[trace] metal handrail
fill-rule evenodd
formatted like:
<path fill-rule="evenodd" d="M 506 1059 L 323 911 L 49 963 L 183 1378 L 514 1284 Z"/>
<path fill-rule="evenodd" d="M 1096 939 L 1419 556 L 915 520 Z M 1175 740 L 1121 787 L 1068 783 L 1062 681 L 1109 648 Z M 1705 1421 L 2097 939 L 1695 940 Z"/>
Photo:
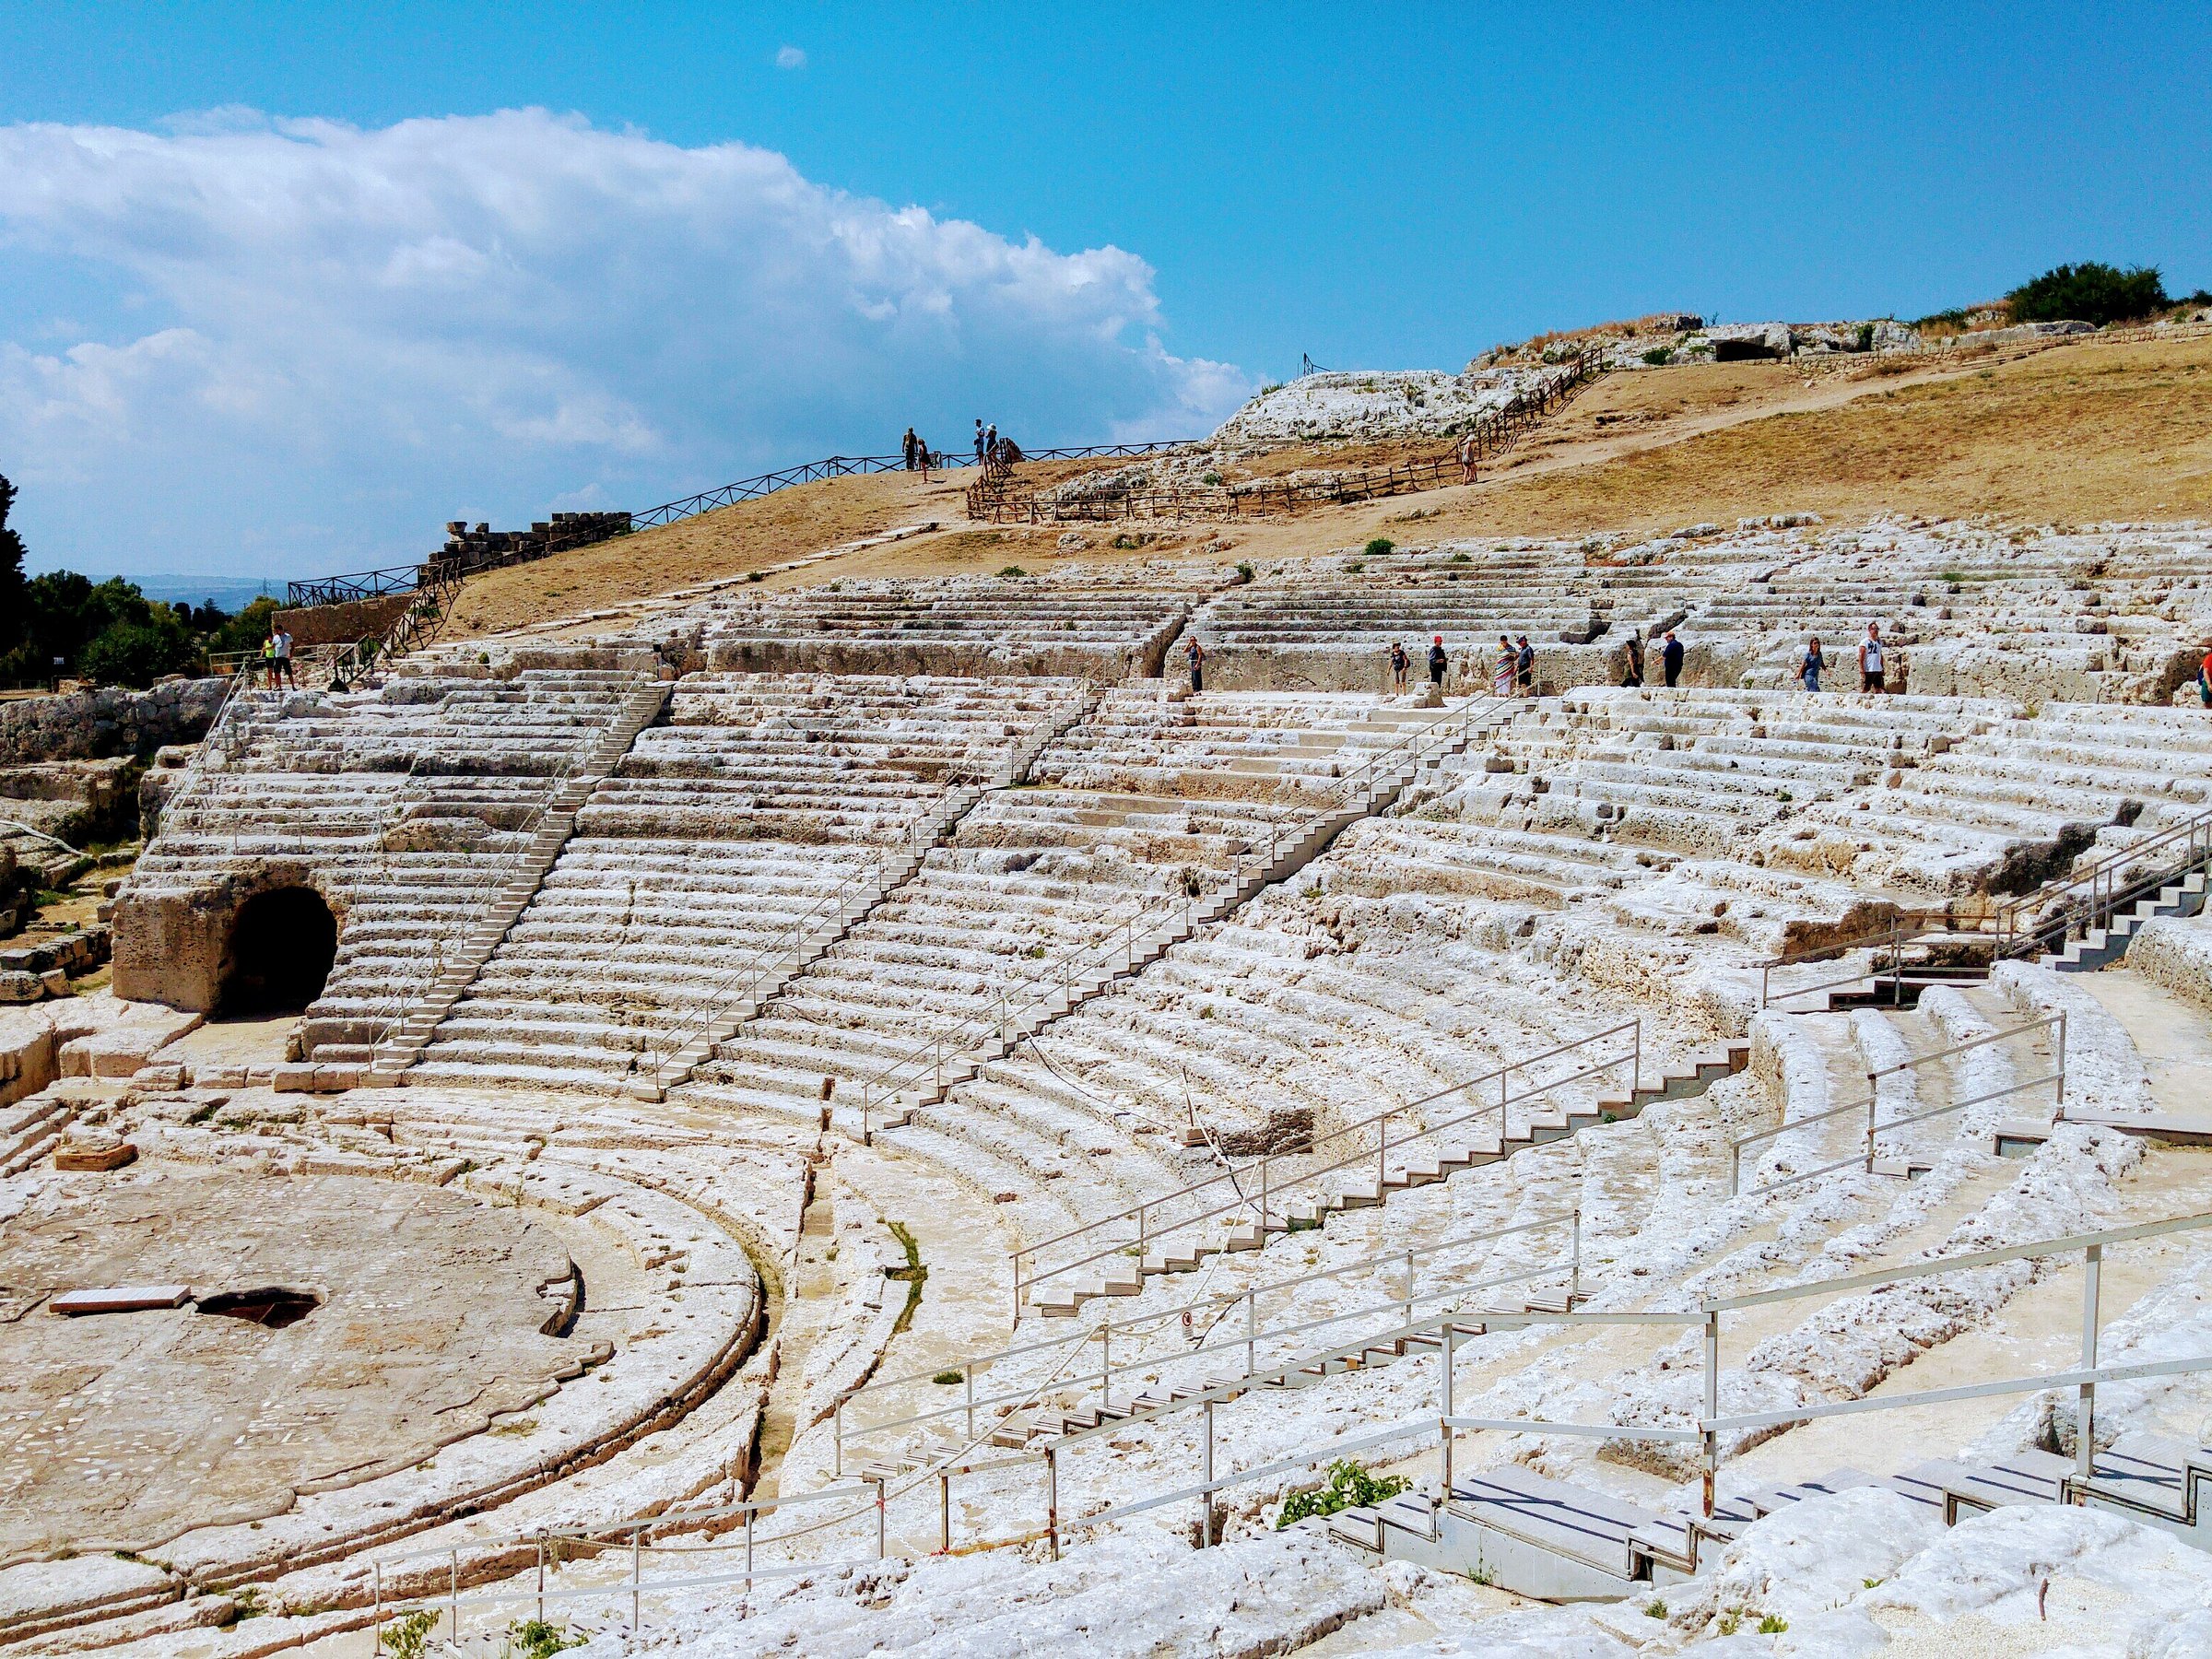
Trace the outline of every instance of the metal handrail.
<path fill-rule="evenodd" d="M 1258 1344 L 1431 1300 L 1442 1294 L 1465 1294 L 1562 1272 L 1569 1276 L 1571 1296 L 1581 1291 L 1581 1206 L 1506 1227 L 1444 1240 L 1429 1245 L 1379 1251 L 1352 1262 L 1232 1291 L 1217 1292 L 1177 1306 L 1094 1325 L 1068 1335 L 1023 1344 L 961 1362 L 965 1390 L 961 1402 L 882 1422 L 846 1428 L 844 1409 L 865 1396 L 935 1381 L 949 1366 L 876 1381 L 840 1398 L 834 1430 L 841 1473 L 845 1442 L 959 1414 L 972 1436 L 975 1413 L 1034 1393 L 1028 1385 L 995 1395 L 974 1395 L 976 1371 L 1032 1353 L 1080 1347 L 1097 1338 L 1102 1347 L 1100 1369 L 1081 1373 L 1078 1383 L 1086 1391 L 1095 1380 L 1102 1404 L 1110 1404 L 1113 1372 L 1157 1367 L 1164 1362 L 1240 1347 L 1246 1350 L 1246 1376 L 1261 1374 L 1253 1355 Z M 1568 1258 L 1476 1283 L 1456 1282 L 1415 1293 L 1409 1277 L 1414 1262 L 1564 1224 L 1571 1230 Z M 1257 1326 L 1256 1309 L 1259 1298 L 1402 1264 L 1408 1276 L 1406 1293 L 1360 1309 L 1262 1329 Z M 1202 1310 L 1218 1311 L 1206 1336 L 1167 1354 L 1145 1353 L 1113 1359 L 1112 1346 L 1113 1335 L 1156 1329 L 1167 1324 L 1193 1324 Z M 1219 1343 L 1212 1339 L 1212 1330 L 1230 1310 L 1242 1305 L 1248 1314 L 1241 1329 Z"/>
<path fill-rule="evenodd" d="M 786 957 L 803 949 L 822 913 L 839 914 L 850 894 L 881 878 L 890 863 L 879 856 L 849 872 L 833 889 L 822 895 L 692 1003 L 690 1022 L 654 1033 L 640 1058 L 637 1069 L 643 1070 L 643 1053 L 655 1054 L 651 1070 L 656 1084 L 663 1082 L 666 1065 L 698 1034 L 711 1029 L 724 1008 L 751 996 L 759 982 Z"/>
<path fill-rule="evenodd" d="M 2004 950 L 2009 953 L 2039 943 L 2054 935 L 2062 940 L 2077 930 L 2109 924 L 2119 903 L 2140 890 L 2163 885 L 2171 877 L 2212 863 L 2212 808 L 2208 808 L 2129 846 L 2113 850 L 2089 867 L 1999 905 L 1994 923 Z M 2188 849 L 2180 863 L 2159 873 L 2123 875 L 2132 867 L 2139 872 L 2145 854 L 2180 840 Z"/>
<path fill-rule="evenodd" d="M 612 717 L 582 747 L 566 756 L 558 771 L 547 775 L 548 788 L 512 834 L 522 839 L 512 856 L 500 862 L 465 892 L 474 896 L 466 918 L 457 926 L 439 927 L 431 940 L 427 990 L 399 993 L 388 1000 L 397 1007 L 380 1020 L 363 1020 L 375 1034 L 368 1043 L 373 1053 L 418 1008 L 428 1005 L 435 995 L 437 982 L 448 965 L 448 952 L 454 940 L 467 938 L 491 912 L 501 889 L 517 876 L 535 841 L 571 782 L 582 774 L 594 751 L 623 721 L 634 698 L 659 688 L 644 683 L 616 706 Z M 459 952 L 454 950 L 452 960 L 459 961 Z"/>
<path fill-rule="evenodd" d="M 1903 912 L 1882 927 L 1842 939 L 1784 952 L 1759 963 L 1760 981 L 1759 1007 L 1884 977 L 1887 973 L 1895 987 L 1901 987 L 1903 970 L 1902 947 L 1936 933 L 1975 931 L 1971 918 L 1962 924 L 1945 912 Z M 1860 948 L 1869 949 L 1868 966 L 1865 971 L 1810 985 L 1794 987 L 1775 995 L 1770 988 L 1772 971 L 1840 957 Z M 1891 961 L 1888 969 L 1877 965 L 1877 958 L 1886 947 Z M 1901 1001 L 1901 989 L 1894 989 L 1895 999 Z"/>
<path fill-rule="evenodd" d="M 1180 911 L 1187 921 L 1197 895 L 1144 896 L 1127 915 L 1108 924 L 1104 935 L 1070 948 L 1014 985 L 1001 988 L 990 1007 L 955 1021 L 862 1081 L 862 1136 L 869 1142 L 877 1098 L 894 1096 L 904 1082 L 917 1079 L 925 1071 L 940 1081 L 947 1060 L 959 1061 L 967 1047 L 946 1045 L 966 1032 L 1005 1031 L 1011 1023 L 1058 992 L 1070 993 L 1078 969 L 1088 969 L 1089 957 L 1109 955 L 1118 934 L 1124 953 L 1133 953 L 1140 922 L 1148 934 L 1159 917 Z M 1347 800 L 1359 792 L 1361 780 L 1388 763 L 1420 758 L 1451 735 L 1450 727 L 1457 721 L 1461 742 L 1471 740 L 1478 703 L 1486 710 L 1517 706 L 1519 700 L 1490 695 L 1465 700 L 1371 755 L 1351 771 L 1331 781 Z M 1288 839 L 1311 832 L 1334 813 L 1347 809 L 1342 804 L 1311 811 L 1305 827 Z M 1245 879 L 1243 853 L 1236 854 L 1230 872 L 1230 891 L 1240 891 Z M 1270 826 L 1270 866 L 1276 862 L 1283 837 L 1283 825 Z"/>
<path fill-rule="evenodd" d="M 1438 1411 L 1327 1441 L 1218 1478 L 1214 1474 L 1213 1406 L 1247 1388 L 1236 1382 L 1195 1394 L 1182 1404 L 1203 1408 L 1202 1482 L 1105 1507 L 1067 1524 L 1091 1527 L 1174 1502 L 1203 1501 L 1202 1546 L 1212 1542 L 1215 1493 L 1361 1450 L 1412 1440 L 1435 1442 L 1441 1453 L 1442 1492 L 1452 1491 L 1455 1434 L 1462 1432 L 1538 1432 L 1701 1445 L 1703 1469 L 1701 1514 L 1709 1520 L 1714 1513 L 1723 1431 L 2065 1387 L 2078 1390 L 2076 1484 L 2094 1478 L 2094 1395 L 2099 1382 L 2212 1371 L 2212 1354 L 2116 1364 L 2098 1363 L 2102 1253 L 2114 1245 L 2212 1227 L 2212 1213 L 2199 1213 L 2099 1231 L 1936 1258 L 1841 1278 L 1791 1285 L 1700 1300 L 1694 1312 L 1531 1311 L 1484 1316 L 1485 1329 L 1617 1324 L 1702 1326 L 1702 1406 L 1689 1426 L 1594 1423 L 1535 1417 L 1498 1418 L 1465 1415 L 1453 1408 L 1454 1350 L 1463 1316 L 1455 1312 L 1407 1322 L 1370 1343 L 1431 1336 L 1439 1349 Z M 2082 1364 L 2068 1371 L 1727 1416 L 1718 1410 L 1724 1313 L 1814 1296 L 1832 1297 L 2015 1261 L 2073 1253 L 2084 1255 Z M 695 1524 L 717 1512 L 671 1512 L 596 1528 L 617 1548 L 624 1536 L 632 1542 L 629 1583 L 553 1593 L 555 1596 L 630 1595 L 635 1630 L 643 1585 L 639 1542 L 647 1529 Z M 826 1569 L 819 1561 L 754 1571 L 748 1515 L 746 1571 L 652 1584 L 655 1593 Z M 453 1562 L 450 1594 L 410 1597 L 397 1607 L 451 1608 L 458 1635 L 458 1546 L 390 1559 L 430 1559 L 442 1554 Z M 1055 1558 L 1060 1545 L 1057 1447 L 1042 1452 L 1047 1479 L 1045 1537 Z M 875 1480 L 877 1555 L 884 1553 L 888 1481 Z M 935 1471 L 947 1522 L 939 1545 L 949 1549 L 949 1465 Z M 471 1606 L 529 1600 L 528 1592 L 469 1598 Z M 966 1546 L 977 1550 L 1029 1542 L 1034 1533 Z M 382 1592 L 383 1558 L 374 1559 L 379 1629 L 385 1616 Z M 512 1542 L 538 1545 L 541 1572 L 547 1533 L 515 1535 Z M 865 1487 L 800 1495 L 810 1500 L 863 1495 Z M 723 1507 L 731 1513 L 776 1506 L 771 1501 Z"/>
<path fill-rule="evenodd" d="M 1965 1111 L 1971 1107 L 2047 1085 L 2055 1086 L 2054 1104 L 2064 1112 L 2067 1016 L 2063 1012 L 1989 1033 L 1865 1073 L 1868 1091 L 1865 1097 L 1741 1136 L 1731 1142 L 1730 1196 L 1740 1196 L 1740 1168 L 1743 1149 L 1818 1124 L 1864 1112 L 1866 1119 L 1863 1151 L 1755 1188 L 1749 1196 L 1761 1196 L 1843 1168 L 1862 1164 L 1870 1174 L 1876 1156 L 1876 1135 L 1882 1131 L 1898 1129 Z M 2055 1071 L 2051 1075 L 2023 1079 L 1968 1099 L 1879 1123 L 1876 1121 L 1880 1080 L 1974 1050 L 2055 1027 Z"/>
<path fill-rule="evenodd" d="M 1409 1130 L 1396 1143 L 1401 1152 L 1412 1144 L 1497 1113 L 1503 1145 L 1508 1107 L 1628 1065 L 1631 1100 L 1641 1081 L 1641 1018 L 1632 1018 L 1500 1066 L 1316 1136 L 1305 1152 L 1263 1154 L 1247 1163 L 1012 1252 L 1016 1317 L 1026 1297 L 1040 1284 L 1122 1254 L 1133 1243 L 1141 1254 L 1160 1240 L 1223 1216 L 1257 1209 L 1257 1224 L 1265 1234 L 1284 1195 L 1346 1169 L 1374 1163 L 1379 1189 L 1387 1181 L 1391 1120 L 1443 1100 L 1497 1083 L 1499 1098 L 1461 1114 Z M 1603 1046 L 1625 1033 L 1630 1037 L 1629 1051 L 1514 1093 L 1511 1076 L 1548 1060 Z M 1046 1268 L 1037 1265 L 1042 1252 L 1113 1230 L 1126 1230 L 1134 1223 L 1135 1239 L 1121 1237 L 1072 1260 Z M 1376 1143 L 1322 1165 L 1278 1177 L 1277 1163 L 1303 1163 L 1326 1143 L 1364 1140 L 1371 1131 Z M 1158 1209 L 1227 1187 L 1230 1197 L 1160 1227 L 1153 1219 Z M 1247 1189 L 1255 1171 L 1258 1177 L 1256 1195 Z"/>

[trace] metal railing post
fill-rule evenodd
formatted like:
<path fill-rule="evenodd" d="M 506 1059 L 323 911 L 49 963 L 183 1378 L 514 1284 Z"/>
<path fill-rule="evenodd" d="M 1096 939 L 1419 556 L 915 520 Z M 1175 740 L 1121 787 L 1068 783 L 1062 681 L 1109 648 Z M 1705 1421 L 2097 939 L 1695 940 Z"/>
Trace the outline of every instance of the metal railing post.
<path fill-rule="evenodd" d="M 1248 1288 L 1243 1299 L 1246 1308 L 1246 1375 L 1251 1377 L 1256 1371 L 1256 1286 Z"/>
<path fill-rule="evenodd" d="M 1865 1172 L 1871 1175 L 1875 1164 L 1877 1115 L 1878 1086 L 1877 1074 L 1871 1070 L 1866 1073 L 1868 1094 L 1866 1105 L 1865 1145 Z"/>
<path fill-rule="evenodd" d="M 887 1517 L 888 1504 L 887 1483 L 883 1477 L 876 1478 L 876 1555 L 879 1561 L 887 1557 Z"/>
<path fill-rule="evenodd" d="M 1451 1500 L 1453 1482 L 1454 1433 L 1448 1421 L 1453 1415 L 1453 1371 L 1456 1328 L 1454 1320 L 1447 1314 L 1441 1328 L 1440 1384 L 1441 1488 L 1438 1507 Z"/>
<path fill-rule="evenodd" d="M 965 1418 L 965 1434 L 971 1442 L 974 1435 L 974 1362 L 971 1359 L 964 1366 L 965 1399 L 964 1403 Z"/>
<path fill-rule="evenodd" d="M 2097 1364 L 2102 1245 L 2092 1244 L 2086 1246 L 2081 1370 L 2093 1371 Z M 2077 1431 L 2077 1477 L 2086 1482 L 2093 1474 L 2095 1381 L 2086 1381 L 2079 1384 Z"/>
<path fill-rule="evenodd" d="M 382 1649 L 382 1559 L 373 1562 L 374 1573 L 372 1631 L 372 1656 L 381 1654 Z"/>
<path fill-rule="evenodd" d="M 2067 1038 L 2067 1014 L 2063 1009 L 2057 1017 L 2056 1036 L 2056 1060 L 2054 1086 L 2054 1116 L 2063 1120 Z"/>
<path fill-rule="evenodd" d="M 1100 1381 L 1101 1410 L 1111 1407 L 1111 1322 L 1102 1322 L 1099 1328 L 1101 1348 Z"/>
<path fill-rule="evenodd" d="M 1215 1477 L 1214 1402 L 1210 1399 L 1204 1403 L 1203 1453 L 1202 1477 L 1206 1489 L 1203 1495 L 1199 1548 L 1209 1547 L 1213 1541 L 1214 1519 L 1214 1493 L 1211 1487 Z"/>
<path fill-rule="evenodd" d="M 545 1574 L 546 1554 L 545 1541 L 542 1533 L 535 1545 L 536 1617 L 539 1623 L 545 1623 Z"/>
<path fill-rule="evenodd" d="M 950 1549 L 951 1522 L 949 1493 L 950 1469 L 940 1469 L 938 1476 L 938 1482 L 940 1490 L 939 1543 L 938 1554 L 948 1554 Z"/>
<path fill-rule="evenodd" d="M 1582 1232 L 1579 1198 L 1571 1216 L 1570 1305 L 1581 1296 L 1582 1268 Z"/>
<path fill-rule="evenodd" d="M 458 1603 L 458 1548 L 452 1549 L 449 1570 L 449 1639 L 457 1644 L 460 1639 L 461 1630 Z"/>
<path fill-rule="evenodd" d="M 1718 1415 L 1720 1315 L 1718 1310 L 1707 1310 L 1703 1332 L 1703 1394 L 1701 1512 L 1708 1519 L 1714 1513 L 1715 1491 L 1720 1456 L 1718 1430 L 1712 1425 Z"/>
<path fill-rule="evenodd" d="M 630 1583 L 632 1607 L 632 1636 L 642 1633 L 641 1606 L 641 1546 L 642 1527 L 633 1528 L 631 1545 Z"/>
<path fill-rule="evenodd" d="M 1057 1448 L 1048 1445 L 1044 1453 L 1047 1476 L 1047 1535 L 1051 1559 L 1055 1561 L 1059 1559 Z"/>
<path fill-rule="evenodd" d="M 844 1435 L 842 1426 L 842 1415 L 846 1400 L 841 1396 L 836 1401 L 833 1431 L 833 1472 L 836 1478 L 842 1478 L 842 1453 Z"/>

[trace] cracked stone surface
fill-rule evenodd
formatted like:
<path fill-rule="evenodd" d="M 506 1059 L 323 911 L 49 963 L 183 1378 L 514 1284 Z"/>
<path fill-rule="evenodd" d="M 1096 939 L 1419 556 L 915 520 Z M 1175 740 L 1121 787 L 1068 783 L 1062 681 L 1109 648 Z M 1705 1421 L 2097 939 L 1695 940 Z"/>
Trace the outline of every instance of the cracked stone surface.
<path fill-rule="evenodd" d="M 269 1177 L 173 1165 L 47 1182 L 0 1231 L 0 1559 L 18 1559 L 67 1543 L 147 1549 L 192 1526 L 281 1513 L 300 1491 L 346 1485 L 424 1460 L 443 1444 L 547 1396 L 576 1365 L 577 1342 L 542 1334 L 551 1306 L 540 1287 L 570 1278 L 570 1254 L 544 1223 L 445 1188 L 347 1177 Z M 276 1285 L 313 1292 L 323 1305 L 286 1327 L 181 1309 L 66 1318 L 47 1312 L 44 1299 L 65 1288 L 152 1282 L 191 1285 L 196 1297 Z"/>

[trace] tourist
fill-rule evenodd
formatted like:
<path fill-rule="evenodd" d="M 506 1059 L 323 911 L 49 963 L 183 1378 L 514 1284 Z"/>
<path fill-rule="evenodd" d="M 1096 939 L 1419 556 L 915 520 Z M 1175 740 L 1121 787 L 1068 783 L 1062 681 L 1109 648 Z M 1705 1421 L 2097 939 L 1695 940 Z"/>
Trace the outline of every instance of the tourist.
<path fill-rule="evenodd" d="M 921 439 L 917 434 L 915 439 L 916 463 L 923 477 L 923 482 L 928 482 L 931 466 L 931 453 L 925 440 Z"/>
<path fill-rule="evenodd" d="M 976 463 L 979 466 L 984 465 L 986 454 L 986 437 L 983 421 L 979 418 L 975 421 L 974 450 Z"/>
<path fill-rule="evenodd" d="M 1625 670 L 1621 684 L 1625 687 L 1641 687 L 1644 682 L 1644 649 L 1641 635 L 1632 629 L 1628 635 L 1625 644 Z"/>
<path fill-rule="evenodd" d="M 1202 692 L 1205 653 L 1194 632 L 1187 638 L 1186 650 L 1191 692 L 1194 694 Z"/>
<path fill-rule="evenodd" d="M 987 459 L 995 459 L 998 453 L 998 431 L 994 422 L 985 429 L 983 453 Z"/>
<path fill-rule="evenodd" d="M 918 440 L 913 428 L 910 425 L 904 434 L 902 447 L 904 469 L 910 471 L 917 470 L 917 460 Z"/>
<path fill-rule="evenodd" d="M 1880 693 L 1885 690 L 1885 665 L 1884 648 L 1879 636 L 1877 622 L 1868 622 L 1866 638 L 1858 646 L 1858 661 L 1861 673 L 1863 692 Z"/>
<path fill-rule="evenodd" d="M 1435 636 L 1428 656 L 1428 667 L 1431 685 L 1441 691 L 1449 665 L 1449 656 L 1443 642 L 1443 636 L 1440 633 Z"/>
<path fill-rule="evenodd" d="M 1673 629 L 1668 629 L 1665 635 L 1662 655 L 1665 685 L 1670 688 L 1677 687 L 1686 651 Z"/>
<path fill-rule="evenodd" d="M 274 674 L 279 674 L 291 688 L 298 689 L 293 669 L 292 653 L 293 642 L 292 636 L 279 623 L 273 626 L 271 643 L 273 648 Z M 273 677 L 272 688 L 276 685 Z"/>
<path fill-rule="evenodd" d="M 1516 677 L 1517 654 L 1512 641 L 1502 633 L 1499 641 L 1499 652 L 1494 663 L 1491 682 L 1492 694 L 1500 699 L 1512 695 Z"/>
<path fill-rule="evenodd" d="M 273 690 L 278 688 L 278 669 L 276 665 L 274 632 L 264 641 L 261 652 L 261 666 L 265 688 Z"/>
<path fill-rule="evenodd" d="M 2212 644 L 2208 644 L 2200 665 L 2197 679 L 2201 703 L 2207 708 L 2212 708 Z"/>
<path fill-rule="evenodd" d="M 1393 679 L 1394 691 L 1401 693 L 1406 690 L 1410 666 L 1410 656 L 1401 641 L 1394 641 L 1390 647 L 1389 658 Z"/>
<path fill-rule="evenodd" d="M 1463 438 L 1458 447 L 1458 459 L 1461 469 L 1463 484 L 1474 484 L 1477 480 L 1477 441 L 1476 433 L 1470 429 Z"/>
<path fill-rule="evenodd" d="M 1535 689 L 1535 654 L 1533 646 L 1525 633 L 1518 636 L 1518 649 L 1516 654 L 1516 673 L 1518 690 L 1522 696 L 1534 696 Z"/>
<path fill-rule="evenodd" d="M 1818 693 L 1820 689 L 1820 677 L 1826 665 L 1818 636 L 1812 636 L 1798 665 L 1798 677 L 1803 688 L 1806 692 Z"/>

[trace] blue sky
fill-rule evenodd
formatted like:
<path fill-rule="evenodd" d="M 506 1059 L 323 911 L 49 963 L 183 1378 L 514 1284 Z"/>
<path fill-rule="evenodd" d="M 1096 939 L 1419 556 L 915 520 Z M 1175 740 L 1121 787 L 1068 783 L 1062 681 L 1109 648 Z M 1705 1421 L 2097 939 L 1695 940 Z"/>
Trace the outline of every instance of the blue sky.
<path fill-rule="evenodd" d="M 640 505 L 809 453 L 888 448 L 909 418 L 948 442 L 979 413 L 1037 442 L 1194 432 L 1307 353 L 1330 367 L 1455 366 L 1498 339 L 1668 306 L 1734 318 L 1907 315 L 1990 295 L 2062 258 L 2157 263 L 2178 289 L 2212 282 L 2212 37 L 2198 8 L 1503 7 L 323 7 L 8 6 L 0 16 L 0 461 L 26 488 L 19 515 L 38 564 L 273 573 L 382 562 L 424 552 L 446 516 L 524 520 L 557 505 Z"/>

